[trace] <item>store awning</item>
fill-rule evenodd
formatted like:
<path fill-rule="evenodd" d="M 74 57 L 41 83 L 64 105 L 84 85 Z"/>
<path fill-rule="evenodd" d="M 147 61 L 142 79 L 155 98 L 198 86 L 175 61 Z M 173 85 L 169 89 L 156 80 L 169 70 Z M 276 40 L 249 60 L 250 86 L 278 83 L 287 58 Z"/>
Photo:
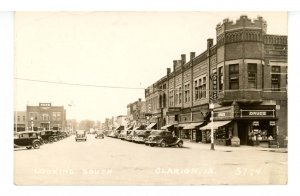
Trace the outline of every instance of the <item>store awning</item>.
<path fill-rule="evenodd" d="M 153 123 L 149 124 L 146 128 L 146 129 L 150 129 L 156 125 L 156 123 Z"/>
<path fill-rule="evenodd" d="M 218 129 L 218 128 L 227 124 L 231 122 L 232 121 L 214 121 L 213 124 L 213 129 Z M 212 125 L 212 122 L 210 122 L 210 123 L 200 128 L 200 130 L 210 130 Z"/>
<path fill-rule="evenodd" d="M 124 130 L 124 126 L 121 126 L 117 127 L 116 131 L 117 130 Z"/>
<path fill-rule="evenodd" d="M 198 123 L 191 123 L 185 126 L 183 129 L 194 129 L 198 126 L 202 125 L 203 123 L 204 122 L 200 122 Z"/>
<path fill-rule="evenodd" d="M 189 123 L 185 123 L 183 124 L 179 124 L 176 126 L 180 127 L 184 127 L 188 125 L 189 125 Z"/>
<path fill-rule="evenodd" d="M 166 125 L 160 128 L 162 129 L 166 129 L 176 124 L 169 124 L 167 125 Z"/>

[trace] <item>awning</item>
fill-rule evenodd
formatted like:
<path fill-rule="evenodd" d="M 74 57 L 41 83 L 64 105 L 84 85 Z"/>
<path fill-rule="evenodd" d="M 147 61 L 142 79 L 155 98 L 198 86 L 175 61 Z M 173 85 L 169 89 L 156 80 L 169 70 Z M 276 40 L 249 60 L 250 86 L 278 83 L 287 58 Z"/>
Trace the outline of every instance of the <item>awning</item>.
<path fill-rule="evenodd" d="M 231 122 L 232 121 L 214 121 L 213 124 L 213 129 L 219 129 L 217 128 L 225 125 Z M 210 122 L 210 123 L 200 128 L 200 130 L 210 130 L 212 125 L 212 122 Z"/>
<path fill-rule="evenodd" d="M 194 129 L 198 126 L 202 125 L 204 123 L 202 122 L 198 123 L 191 123 L 184 127 L 183 129 Z"/>
<path fill-rule="evenodd" d="M 121 126 L 117 127 L 116 131 L 117 130 L 124 130 L 124 126 Z"/>
<path fill-rule="evenodd" d="M 167 129 L 167 128 L 172 126 L 176 124 L 170 124 L 166 125 L 160 128 L 163 129 Z"/>
<path fill-rule="evenodd" d="M 188 125 L 189 125 L 189 123 L 185 123 L 183 124 L 178 124 L 178 127 L 184 127 Z"/>
<path fill-rule="evenodd" d="M 156 123 L 153 123 L 149 124 L 146 128 L 146 129 L 150 129 L 156 125 Z"/>

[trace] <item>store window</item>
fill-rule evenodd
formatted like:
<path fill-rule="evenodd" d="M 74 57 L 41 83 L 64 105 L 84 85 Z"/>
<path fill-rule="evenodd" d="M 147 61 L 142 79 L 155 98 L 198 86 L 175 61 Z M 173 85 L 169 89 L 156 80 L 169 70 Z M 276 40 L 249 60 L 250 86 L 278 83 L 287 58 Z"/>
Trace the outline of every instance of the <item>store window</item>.
<path fill-rule="evenodd" d="M 239 89 L 239 64 L 230 64 L 229 67 L 229 89 L 235 90 L 233 89 Z"/>
<path fill-rule="evenodd" d="M 257 86 L 257 64 L 249 63 L 248 66 L 248 87 L 251 88 L 255 88 L 256 90 Z"/>
<path fill-rule="evenodd" d="M 223 67 L 219 67 L 218 71 L 219 73 L 218 74 L 219 78 L 218 79 L 219 87 L 219 91 L 222 91 L 223 89 L 223 83 L 224 71 Z"/>
<path fill-rule="evenodd" d="M 274 91 L 280 91 L 280 66 L 272 66 L 271 71 L 271 90 Z"/>

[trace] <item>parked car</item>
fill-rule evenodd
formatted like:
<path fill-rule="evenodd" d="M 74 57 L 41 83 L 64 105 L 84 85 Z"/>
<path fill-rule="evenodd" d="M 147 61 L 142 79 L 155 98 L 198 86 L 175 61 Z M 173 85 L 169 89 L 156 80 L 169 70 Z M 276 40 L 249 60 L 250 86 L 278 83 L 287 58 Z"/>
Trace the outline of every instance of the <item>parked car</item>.
<path fill-rule="evenodd" d="M 120 139 L 124 140 L 126 138 L 127 134 L 127 130 L 122 130 L 119 135 L 119 139 Z"/>
<path fill-rule="evenodd" d="M 76 133 L 75 140 L 76 142 L 81 140 L 86 141 L 87 141 L 87 138 L 85 130 L 77 130 Z"/>
<path fill-rule="evenodd" d="M 132 141 L 133 137 L 132 139 L 134 131 L 133 130 L 129 130 L 131 131 L 128 131 L 126 136 L 125 139 L 126 140 L 128 141 Z"/>
<path fill-rule="evenodd" d="M 148 138 L 147 143 L 151 146 L 162 146 L 160 147 L 174 146 L 183 147 L 183 141 L 177 137 L 175 136 L 170 132 L 166 130 L 155 130 L 157 131 L 152 131 L 150 136 Z"/>
<path fill-rule="evenodd" d="M 96 139 L 100 138 L 104 139 L 104 135 L 103 131 L 96 131 L 95 136 Z"/>
<path fill-rule="evenodd" d="M 55 130 L 55 132 L 52 130 L 43 130 L 45 131 L 41 131 L 41 137 L 46 144 L 48 143 L 52 143 L 57 140 L 55 138 L 57 135 Z"/>
<path fill-rule="evenodd" d="M 137 131 L 136 135 L 133 140 L 134 142 L 141 143 L 145 143 L 145 139 L 150 135 L 151 131 L 152 130 L 140 130 L 138 131 Z"/>
<path fill-rule="evenodd" d="M 19 132 L 15 133 L 14 138 L 14 147 L 17 148 L 21 147 L 25 147 L 28 149 L 34 148 L 35 149 L 39 149 L 40 147 L 43 143 L 41 136 L 41 132 L 39 131 L 25 131 L 23 132 Z"/>

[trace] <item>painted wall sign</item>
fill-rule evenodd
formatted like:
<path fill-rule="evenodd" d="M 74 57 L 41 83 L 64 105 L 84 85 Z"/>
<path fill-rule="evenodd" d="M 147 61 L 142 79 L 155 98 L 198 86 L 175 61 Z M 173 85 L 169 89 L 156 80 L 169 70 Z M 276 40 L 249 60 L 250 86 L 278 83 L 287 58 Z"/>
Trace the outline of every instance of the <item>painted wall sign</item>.
<path fill-rule="evenodd" d="M 241 118 L 244 117 L 275 117 L 275 110 L 242 110 L 241 108 L 240 112 L 240 116 Z"/>

